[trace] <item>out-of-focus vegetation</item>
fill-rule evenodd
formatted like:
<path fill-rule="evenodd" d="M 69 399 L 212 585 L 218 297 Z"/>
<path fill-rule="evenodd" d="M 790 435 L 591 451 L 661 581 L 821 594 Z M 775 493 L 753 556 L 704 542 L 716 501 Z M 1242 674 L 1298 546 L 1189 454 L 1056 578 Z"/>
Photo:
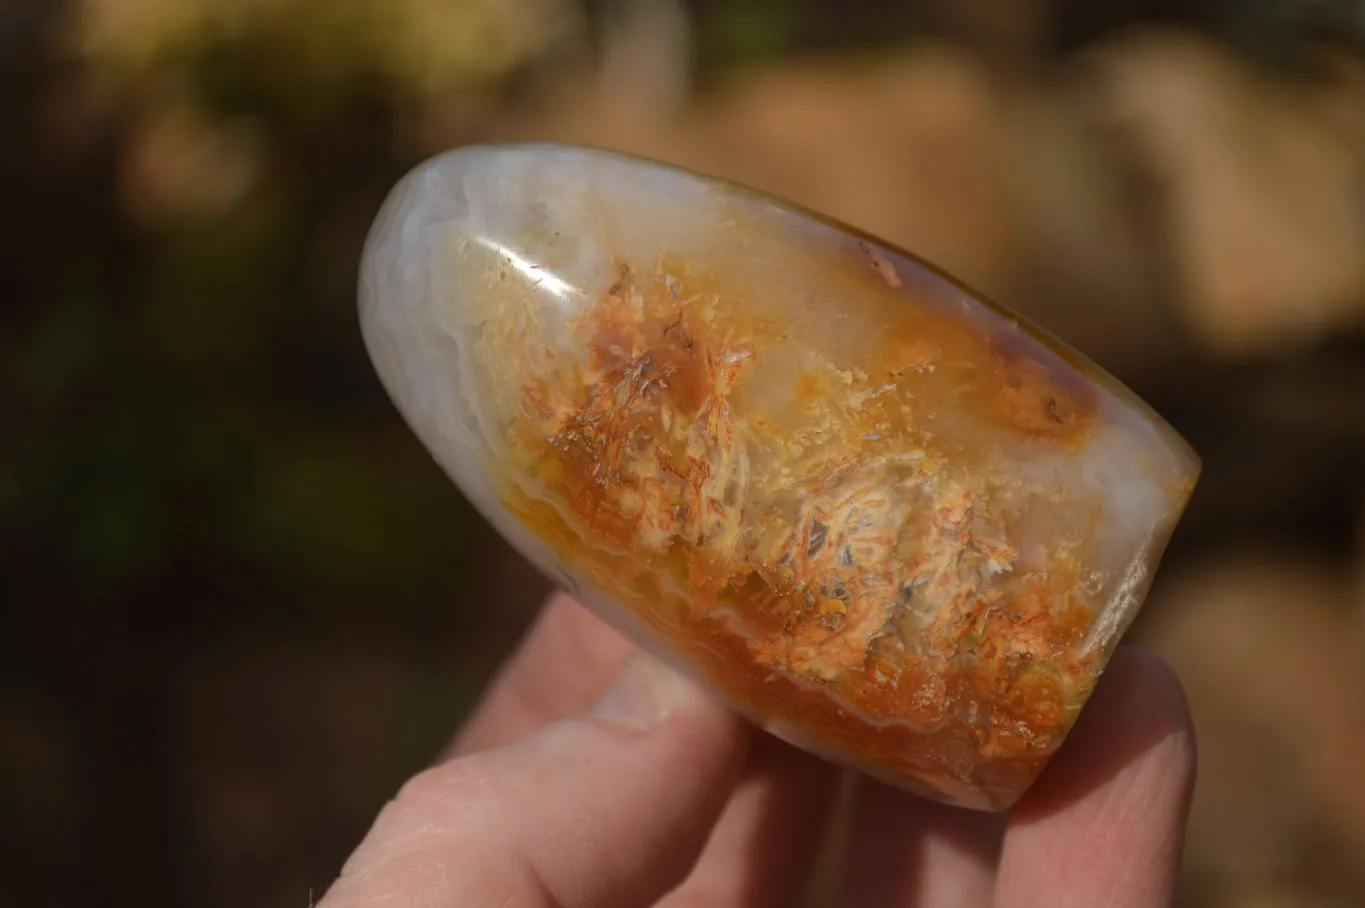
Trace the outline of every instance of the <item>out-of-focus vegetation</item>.
<path fill-rule="evenodd" d="M 455 0 L 9 0 L 0 4 L 0 375 L 0 536 L 4 545 L 0 680 L 0 906 L 71 906 L 125 893 L 147 906 L 298 906 L 327 881 L 389 791 L 435 752 L 525 623 L 545 588 L 484 528 L 403 427 L 371 374 L 354 324 L 354 274 L 365 230 L 389 186 L 421 158 L 459 143 L 506 138 L 555 138 L 627 149 L 752 183 L 888 237 L 1034 316 L 1121 375 L 1172 419 L 1206 457 L 1205 477 L 1134 637 L 1172 660 L 1190 691 L 1201 733 L 1202 771 L 1187 858 L 1186 905 L 1347 906 L 1365 895 L 1365 280 L 1365 5 L 1357 0 L 1141 0 L 697 1 Z"/>

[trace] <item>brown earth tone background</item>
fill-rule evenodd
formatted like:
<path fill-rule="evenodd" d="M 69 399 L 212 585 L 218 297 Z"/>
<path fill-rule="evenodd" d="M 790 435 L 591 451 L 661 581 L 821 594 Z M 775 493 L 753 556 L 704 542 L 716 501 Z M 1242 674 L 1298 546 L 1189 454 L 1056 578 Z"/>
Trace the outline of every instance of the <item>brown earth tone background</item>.
<path fill-rule="evenodd" d="M 576 141 L 630 150 L 753 184 L 855 224 L 927 257 L 1040 321 L 1128 381 L 1186 434 L 1205 458 L 1204 478 L 1131 640 L 1165 655 L 1186 683 L 1199 727 L 1202 760 L 1180 904 L 1218 908 L 1329 908 L 1365 904 L 1365 56 L 1365 1 L 947 0 L 829 2 L 762 0 L 0 0 L 0 818 L 0 908 L 86 905 L 129 897 L 146 908 L 308 905 L 398 783 L 435 755 L 547 591 L 474 515 L 400 422 L 365 360 L 354 315 L 354 275 L 363 236 L 387 188 L 419 159 L 459 143 L 516 137 Z"/>

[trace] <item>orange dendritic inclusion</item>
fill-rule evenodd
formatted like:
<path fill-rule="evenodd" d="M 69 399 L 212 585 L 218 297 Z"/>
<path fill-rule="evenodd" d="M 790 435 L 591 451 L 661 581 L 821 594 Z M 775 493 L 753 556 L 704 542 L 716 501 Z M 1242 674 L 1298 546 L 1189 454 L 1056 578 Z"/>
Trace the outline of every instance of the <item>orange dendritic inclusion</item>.
<path fill-rule="evenodd" d="M 1096 392 L 1076 368 L 1010 323 L 1007 334 L 982 328 L 983 315 L 918 305 L 884 256 L 870 254 L 865 264 L 896 304 L 870 354 L 855 365 L 834 362 L 732 293 L 677 263 L 662 262 L 648 275 L 619 266 L 618 277 L 571 323 L 577 350 L 588 350 L 586 364 L 565 365 L 551 348 L 519 377 L 524 415 L 512 424 L 512 450 L 525 454 L 534 492 L 521 482 L 505 485 L 504 502 L 589 583 L 613 597 L 692 660 L 739 705 L 906 785 L 952 801 L 963 791 L 996 808 L 1015 800 L 1071 726 L 1107 655 L 1081 645 L 1096 616 L 1084 523 L 1101 521 L 1097 500 L 1066 503 L 1080 526 L 1020 549 L 1015 526 L 1041 495 L 1056 505 L 1057 491 L 1033 487 L 992 452 L 1012 441 L 1046 446 L 1063 458 L 1084 443 L 1095 424 Z"/>

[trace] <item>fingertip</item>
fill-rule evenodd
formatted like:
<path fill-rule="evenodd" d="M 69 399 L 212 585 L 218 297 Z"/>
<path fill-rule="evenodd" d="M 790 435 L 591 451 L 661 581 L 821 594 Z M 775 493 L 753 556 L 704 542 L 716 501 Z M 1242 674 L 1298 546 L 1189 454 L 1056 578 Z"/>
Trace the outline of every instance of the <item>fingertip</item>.
<path fill-rule="evenodd" d="M 1184 689 L 1174 671 L 1158 657 L 1129 647 L 1118 650 L 1067 741 L 1021 802 L 1011 811 L 996 891 L 1000 905 L 1088 905 L 1102 903 L 1117 906 L 1166 904 L 1174 891 L 1197 766 L 1194 723 Z"/>
<path fill-rule="evenodd" d="M 1164 742 L 1165 748 L 1160 755 L 1166 768 L 1172 775 L 1186 780 L 1187 794 L 1191 794 L 1197 777 L 1198 761 L 1198 741 L 1194 716 L 1183 684 L 1172 666 L 1154 653 L 1134 648 L 1123 648 L 1117 655 L 1133 667 L 1120 675 L 1117 694 L 1129 700 L 1144 701 L 1148 706 L 1145 714 L 1134 708 L 1135 722 L 1147 725 L 1138 735 L 1142 739 Z"/>
<path fill-rule="evenodd" d="M 1174 670 L 1157 655 L 1131 647 L 1118 648 L 1076 725 L 1056 756 L 1013 812 L 1017 817 L 1041 816 L 1061 809 L 1114 783 L 1125 767 L 1140 762 L 1160 768 L 1165 778 L 1182 780 L 1186 789 L 1192 787 L 1198 763 L 1194 722 L 1184 688 Z"/>

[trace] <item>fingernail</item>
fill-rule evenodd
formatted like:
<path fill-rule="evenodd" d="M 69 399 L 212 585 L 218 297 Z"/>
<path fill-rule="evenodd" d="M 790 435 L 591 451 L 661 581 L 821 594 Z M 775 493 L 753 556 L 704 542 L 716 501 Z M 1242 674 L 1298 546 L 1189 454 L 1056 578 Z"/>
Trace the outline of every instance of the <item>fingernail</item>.
<path fill-rule="evenodd" d="M 643 654 L 634 656 L 589 712 L 591 716 L 623 724 L 642 731 L 651 729 L 700 695 L 690 682 L 652 657 Z"/>

